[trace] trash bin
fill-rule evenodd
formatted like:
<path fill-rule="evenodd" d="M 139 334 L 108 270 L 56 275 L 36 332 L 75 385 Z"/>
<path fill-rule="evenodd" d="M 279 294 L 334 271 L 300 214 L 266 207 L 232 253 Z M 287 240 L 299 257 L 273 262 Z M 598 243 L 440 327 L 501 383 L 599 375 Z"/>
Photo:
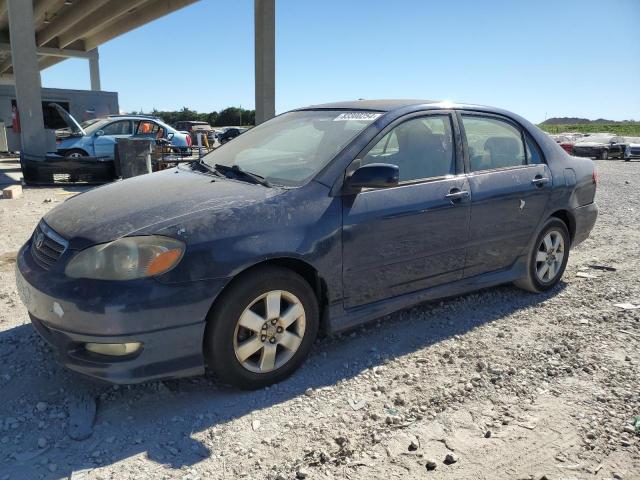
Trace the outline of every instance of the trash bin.
<path fill-rule="evenodd" d="M 123 178 L 129 178 L 144 174 L 151 173 L 151 140 L 145 139 L 118 138 L 115 153 L 115 168 L 117 176 Z"/>

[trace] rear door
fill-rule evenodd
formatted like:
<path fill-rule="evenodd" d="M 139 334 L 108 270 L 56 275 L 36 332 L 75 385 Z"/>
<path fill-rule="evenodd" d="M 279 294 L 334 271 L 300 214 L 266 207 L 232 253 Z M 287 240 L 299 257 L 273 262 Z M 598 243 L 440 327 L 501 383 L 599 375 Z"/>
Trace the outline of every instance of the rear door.
<path fill-rule="evenodd" d="M 542 156 L 541 150 L 521 127 L 505 117 L 496 115 L 461 112 L 459 116 L 465 147 L 465 155 L 472 201 L 469 240 L 464 276 L 469 277 L 483 273 L 510 267 L 523 252 L 541 219 L 548 201 L 552 185 L 551 173 Z"/>
<path fill-rule="evenodd" d="M 398 122 L 372 142 L 372 147 L 355 160 L 348 172 L 366 163 L 387 163 L 399 166 L 400 182 L 397 187 L 382 189 L 366 189 L 357 194 L 343 197 L 343 286 L 345 295 L 344 306 L 350 308 L 460 279 L 463 273 L 470 212 L 469 186 L 462 170 L 461 150 L 454 136 L 455 120 L 451 112 L 414 117 Z"/>

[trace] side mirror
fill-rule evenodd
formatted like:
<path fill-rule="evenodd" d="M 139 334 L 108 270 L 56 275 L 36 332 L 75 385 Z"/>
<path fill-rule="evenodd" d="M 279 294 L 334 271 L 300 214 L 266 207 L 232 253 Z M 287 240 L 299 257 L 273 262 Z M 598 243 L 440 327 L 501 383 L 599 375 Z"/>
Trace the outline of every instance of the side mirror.
<path fill-rule="evenodd" d="M 104 135 L 104 131 L 102 130 L 98 130 L 95 132 L 95 136 L 98 137 L 102 136 Z"/>
<path fill-rule="evenodd" d="M 399 168 L 395 165 L 380 163 L 371 163 L 363 166 L 354 171 L 347 179 L 345 184 L 348 189 L 352 191 L 356 191 L 363 188 L 387 188 L 397 186 L 399 181 Z"/>
<path fill-rule="evenodd" d="M 172 141 L 174 137 L 174 133 L 171 132 L 167 134 L 167 140 Z"/>

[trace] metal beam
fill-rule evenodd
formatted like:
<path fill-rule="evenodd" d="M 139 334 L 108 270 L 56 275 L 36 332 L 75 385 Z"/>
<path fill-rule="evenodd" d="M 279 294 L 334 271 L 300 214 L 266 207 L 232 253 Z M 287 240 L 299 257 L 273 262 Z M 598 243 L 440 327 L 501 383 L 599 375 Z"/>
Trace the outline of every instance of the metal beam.
<path fill-rule="evenodd" d="M 96 33 L 89 36 L 84 36 L 85 44 L 87 50 L 95 48 L 109 40 L 143 25 L 196 2 L 198 0 L 152 0 L 150 5 L 146 5 L 132 14 L 124 16 L 106 25 Z"/>
<path fill-rule="evenodd" d="M 46 47 L 36 47 L 36 53 L 40 56 L 54 56 L 68 58 L 84 58 L 88 59 L 91 58 L 92 54 L 91 52 L 87 52 L 83 50 L 71 49 L 62 49 Z M 11 44 L 4 42 L 0 42 L 0 51 L 11 51 Z"/>
<path fill-rule="evenodd" d="M 257 125 L 275 116 L 275 0 L 254 0 L 255 47 L 255 121 Z"/>
<path fill-rule="evenodd" d="M 34 25 L 37 26 L 44 22 L 45 16 L 50 17 L 54 17 L 64 6 L 64 0 L 38 0 L 34 2 Z"/>
<path fill-rule="evenodd" d="M 95 10 L 104 5 L 104 0 L 84 0 L 81 2 L 76 2 L 70 7 L 62 11 L 61 15 L 57 15 L 53 21 L 36 34 L 36 42 L 37 46 L 42 46 L 63 32 L 87 17 L 91 16 L 94 22 L 98 17 L 91 15 Z"/>
<path fill-rule="evenodd" d="M 43 70 L 61 62 L 65 60 L 66 59 L 62 57 L 58 57 L 48 56 L 46 57 L 40 57 L 39 60 L 39 66 L 40 70 Z"/>
<path fill-rule="evenodd" d="M 58 46 L 63 48 L 81 38 L 85 38 L 98 32 L 106 26 L 131 10 L 145 3 L 149 3 L 149 0 L 129 0 L 127 1 L 118 0 L 108 2 L 93 12 L 91 16 L 77 23 L 69 28 L 58 36 Z M 98 45 L 94 45 L 88 49 L 93 48 Z M 100 22 L 95 20 L 100 18 Z"/>

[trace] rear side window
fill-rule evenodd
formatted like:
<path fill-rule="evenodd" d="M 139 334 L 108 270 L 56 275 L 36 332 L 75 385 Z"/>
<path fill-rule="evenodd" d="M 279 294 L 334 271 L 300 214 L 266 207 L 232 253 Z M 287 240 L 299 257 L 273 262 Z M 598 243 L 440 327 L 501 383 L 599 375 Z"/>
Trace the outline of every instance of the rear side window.
<path fill-rule="evenodd" d="M 509 123 L 496 118 L 462 115 L 462 119 L 468 146 L 471 172 L 512 167 L 527 164 L 521 131 Z"/>
<path fill-rule="evenodd" d="M 398 165 L 400 182 L 445 176 L 455 173 L 454 153 L 451 120 L 449 115 L 430 115 L 425 117 L 411 119 L 394 128 L 378 141 L 363 159 L 362 164 L 377 163 L 385 163 Z"/>
<path fill-rule="evenodd" d="M 139 122 L 137 130 L 135 135 L 145 135 L 156 134 L 160 127 L 156 123 L 149 121 L 143 120 Z"/>

